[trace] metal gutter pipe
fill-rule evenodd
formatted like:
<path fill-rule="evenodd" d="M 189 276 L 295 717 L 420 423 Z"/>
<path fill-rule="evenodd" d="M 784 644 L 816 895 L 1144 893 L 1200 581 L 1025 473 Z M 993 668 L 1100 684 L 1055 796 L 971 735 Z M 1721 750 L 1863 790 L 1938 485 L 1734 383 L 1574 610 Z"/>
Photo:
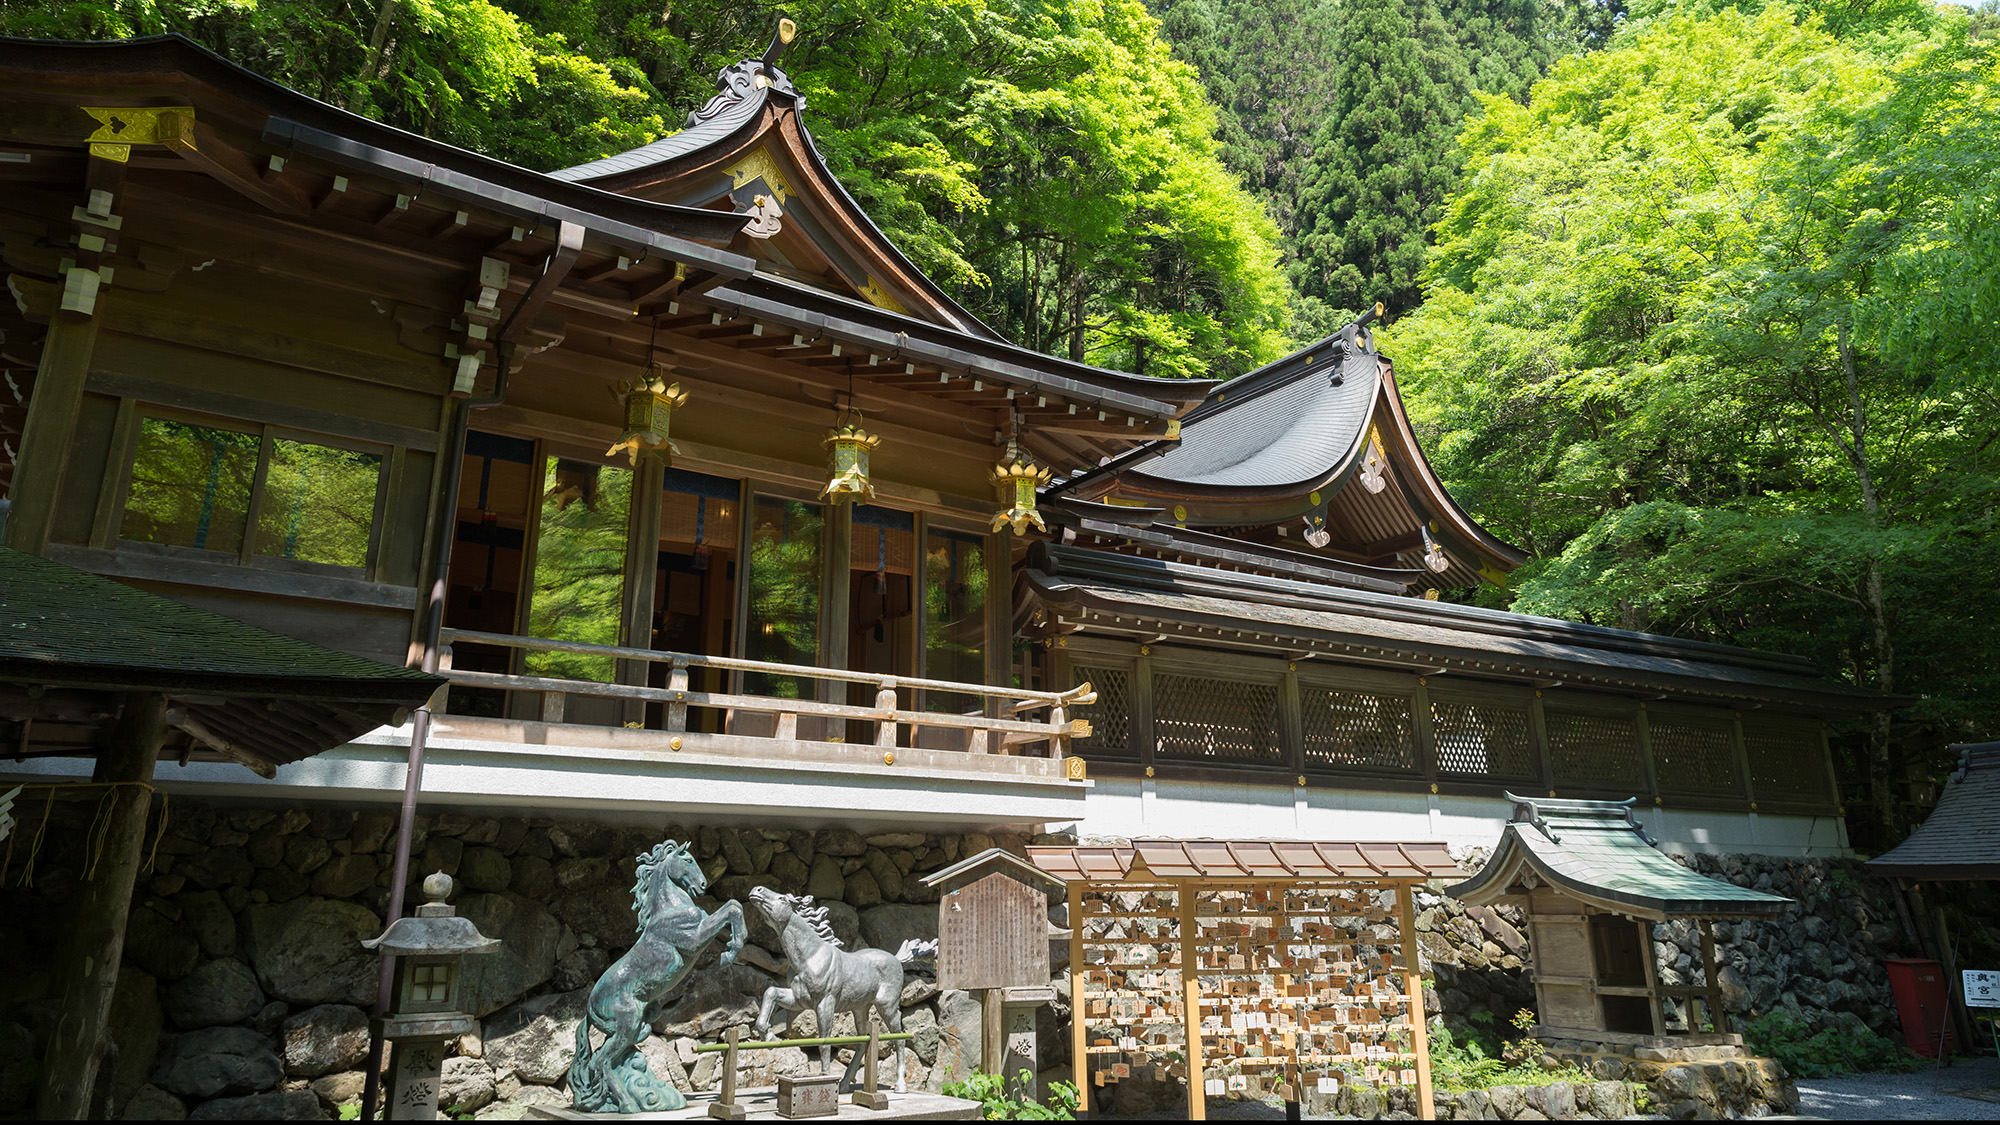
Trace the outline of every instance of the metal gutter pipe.
<path fill-rule="evenodd" d="M 420 670 L 435 675 L 441 662 L 439 643 L 446 600 L 452 540 L 456 519 L 456 498 L 462 482 L 463 462 L 472 410 L 503 403 L 511 373 L 514 344 L 501 342 L 497 375 L 491 395 L 464 398 L 457 405 L 435 526 L 437 544 L 422 629 L 423 646 Z M 428 703 L 414 712 L 389 898 L 384 910 L 384 926 L 400 918 L 407 889 L 413 833 L 431 710 Z M 379 1020 L 393 1002 L 394 956 L 383 956 L 366 1068 L 360 1120 L 374 1120 L 374 1107 L 378 1097 L 384 1044 Z"/>

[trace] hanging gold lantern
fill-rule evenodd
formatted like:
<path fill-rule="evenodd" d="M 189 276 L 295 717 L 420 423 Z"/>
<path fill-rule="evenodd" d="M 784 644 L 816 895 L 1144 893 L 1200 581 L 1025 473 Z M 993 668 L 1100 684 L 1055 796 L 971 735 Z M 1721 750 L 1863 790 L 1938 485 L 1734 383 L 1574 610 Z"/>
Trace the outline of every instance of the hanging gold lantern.
<path fill-rule="evenodd" d="M 663 377 L 655 376 L 621 383 L 619 389 L 625 405 L 626 423 L 620 441 L 606 451 L 607 457 L 623 450 L 628 452 L 633 466 L 637 465 L 641 457 L 660 455 L 662 450 L 677 456 L 680 452 L 669 436 L 670 417 L 689 397 L 677 384 L 668 385 Z"/>
<path fill-rule="evenodd" d="M 837 503 L 874 499 L 874 491 L 869 475 L 870 451 L 880 443 L 880 437 L 866 432 L 862 427 L 860 412 L 849 409 L 843 413 L 822 443 L 829 449 L 830 477 L 820 496 Z"/>
<path fill-rule="evenodd" d="M 992 476 L 1001 502 L 1010 506 L 996 513 L 991 521 L 991 530 L 998 531 L 1002 526 L 1010 524 L 1015 535 L 1023 534 L 1029 524 L 1044 532 L 1048 530 L 1037 510 L 1037 488 L 1050 480 L 1050 469 L 1037 465 L 1011 442 L 1007 453 L 993 471 Z"/>

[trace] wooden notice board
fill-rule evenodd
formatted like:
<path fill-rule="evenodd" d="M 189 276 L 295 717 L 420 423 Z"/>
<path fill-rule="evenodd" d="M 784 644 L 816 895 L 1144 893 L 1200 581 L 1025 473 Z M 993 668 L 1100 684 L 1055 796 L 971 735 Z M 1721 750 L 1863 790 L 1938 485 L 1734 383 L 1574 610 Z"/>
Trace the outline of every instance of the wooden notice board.
<path fill-rule="evenodd" d="M 1044 890 L 998 869 L 942 896 L 940 903 L 939 945 L 937 959 L 938 983 L 941 989 L 981 990 L 1045 984 L 1050 976 L 1047 900 Z"/>

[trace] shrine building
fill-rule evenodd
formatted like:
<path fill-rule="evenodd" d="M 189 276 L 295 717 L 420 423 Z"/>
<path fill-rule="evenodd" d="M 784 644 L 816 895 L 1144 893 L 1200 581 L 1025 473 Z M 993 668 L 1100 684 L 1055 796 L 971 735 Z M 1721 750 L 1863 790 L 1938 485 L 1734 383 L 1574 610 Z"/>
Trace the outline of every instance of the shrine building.
<path fill-rule="evenodd" d="M 0 307 L 0 482 L 11 484 L 4 542 L 18 549 L 343 652 L 436 671 L 452 682 L 418 718 L 256 777 L 196 728 L 169 733 L 159 784 L 200 799 L 391 805 L 417 742 L 424 810 L 550 810 L 627 822 L 903 826 L 926 830 L 1490 842 L 1511 814 L 1506 791 L 1638 801 L 1640 822 L 1668 848 L 1817 855 L 1845 848 L 1825 726 L 1874 705 L 1798 658 L 1457 605 L 1437 593 L 1506 579 L 1526 558 L 1457 505 L 1426 461 L 1368 317 L 1227 383 L 1139 377 L 1020 349 L 981 323 L 902 255 L 829 171 L 810 136 L 808 110 L 772 52 L 730 67 L 680 133 L 582 166 L 542 175 L 345 114 L 172 37 L 114 43 L 0 42 L 10 112 L 0 133 L 0 222 L 10 300 Z M 84 759 L 28 755 L 3 766 L 17 780 L 79 776 Z M 5 714 L 0 740 L 33 721 Z"/>

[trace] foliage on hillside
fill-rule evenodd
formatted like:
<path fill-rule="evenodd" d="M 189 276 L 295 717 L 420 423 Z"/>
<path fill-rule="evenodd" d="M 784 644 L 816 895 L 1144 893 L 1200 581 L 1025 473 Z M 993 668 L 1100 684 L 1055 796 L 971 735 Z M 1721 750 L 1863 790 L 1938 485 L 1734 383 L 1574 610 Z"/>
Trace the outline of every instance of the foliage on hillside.
<path fill-rule="evenodd" d="M 1462 135 L 1468 181 L 1439 222 L 1426 305 L 1386 338 L 1435 462 L 1475 514 L 1533 554 L 1515 609 L 1808 654 L 1858 687 L 1927 697 L 1901 713 L 1872 720 L 1849 747 L 1880 830 L 1893 832 L 1895 780 L 1941 741 L 1971 735 L 2000 692 L 1990 655 L 2000 645 L 1995 455 L 2000 433 L 2000 197 L 2000 59 L 1965 38 L 1963 16 L 1881 8 L 1882 20 L 1834 36 L 1818 16 L 1773 5 L 1758 13 L 1683 11 L 1643 17 L 1609 50 L 1566 60 L 1520 104 L 1491 96 Z"/>

